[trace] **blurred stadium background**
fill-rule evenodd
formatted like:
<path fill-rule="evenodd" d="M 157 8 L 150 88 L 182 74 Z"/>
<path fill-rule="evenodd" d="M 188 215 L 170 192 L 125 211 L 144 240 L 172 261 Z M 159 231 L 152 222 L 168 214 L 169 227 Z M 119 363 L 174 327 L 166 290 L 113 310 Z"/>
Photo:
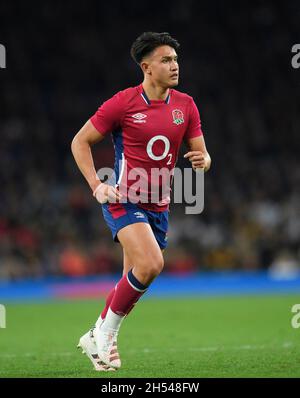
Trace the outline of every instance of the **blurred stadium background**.
<path fill-rule="evenodd" d="M 299 71 L 291 67 L 291 47 L 297 39 L 300 8 L 297 2 L 251 2 L 251 6 L 237 5 L 232 9 L 223 2 L 200 3 L 196 1 L 151 3 L 113 1 L 107 4 L 89 1 L 83 5 L 43 3 L 28 7 L 28 3 L 3 2 L 1 9 L 1 42 L 7 47 L 7 69 L 1 71 L 0 121 L 1 127 L 0 179 L 1 183 L 0 220 L 0 279 L 5 280 L 63 275 L 87 275 L 120 272 L 121 252 L 112 241 L 101 214 L 74 162 L 69 147 L 74 135 L 103 101 L 122 88 L 140 83 L 142 75 L 129 56 L 130 45 L 139 33 L 146 30 L 168 31 L 180 40 L 181 81 L 179 89 L 193 95 L 200 110 L 206 142 L 214 162 L 205 182 L 205 211 L 197 216 L 185 216 L 181 205 L 171 206 L 169 247 L 166 252 L 167 270 L 173 272 L 212 270 L 269 270 L 279 268 L 299 269 L 300 209 Z M 108 138 L 94 150 L 97 168 L 114 165 L 112 141 Z M 189 165 L 179 157 L 179 166 Z"/>
<path fill-rule="evenodd" d="M 291 67 L 291 47 L 299 41 L 300 4 L 296 1 L 275 2 L 271 1 L 231 2 L 211 1 L 207 2 L 175 0 L 171 2 L 113 1 L 109 2 L 87 1 L 81 4 L 72 2 L 1 2 L 0 42 L 7 48 L 7 68 L 0 71 L 0 302 L 55 297 L 103 297 L 120 274 L 122 265 L 122 250 L 112 240 L 99 208 L 75 164 L 70 149 L 72 137 L 103 101 L 122 89 L 139 83 L 143 76 L 131 59 L 129 53 L 131 43 L 143 31 L 169 31 L 181 44 L 179 55 L 181 75 L 179 89 L 193 96 L 199 108 L 207 146 L 212 158 L 212 167 L 205 179 L 205 210 L 200 216 L 184 215 L 184 205 L 171 205 L 169 245 L 165 253 L 166 267 L 164 273 L 153 285 L 150 295 L 264 293 L 300 293 L 300 139 L 300 71 Z M 113 147 L 110 138 L 106 139 L 93 149 L 97 168 L 113 165 Z M 188 166 L 188 162 L 179 157 L 179 166 Z"/>

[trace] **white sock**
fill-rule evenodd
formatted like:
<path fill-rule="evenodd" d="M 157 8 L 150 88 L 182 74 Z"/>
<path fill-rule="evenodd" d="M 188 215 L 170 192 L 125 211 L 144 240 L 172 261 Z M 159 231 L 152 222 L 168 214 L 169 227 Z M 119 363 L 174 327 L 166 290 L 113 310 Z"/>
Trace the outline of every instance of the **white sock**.
<path fill-rule="evenodd" d="M 96 328 L 99 328 L 103 321 L 102 317 L 100 316 L 102 315 L 100 315 L 95 324 Z"/>
<path fill-rule="evenodd" d="M 109 308 L 106 315 L 105 320 L 102 326 L 101 325 L 101 330 L 108 331 L 112 329 L 116 331 L 118 331 L 125 316 L 121 316 L 116 314 Z"/>

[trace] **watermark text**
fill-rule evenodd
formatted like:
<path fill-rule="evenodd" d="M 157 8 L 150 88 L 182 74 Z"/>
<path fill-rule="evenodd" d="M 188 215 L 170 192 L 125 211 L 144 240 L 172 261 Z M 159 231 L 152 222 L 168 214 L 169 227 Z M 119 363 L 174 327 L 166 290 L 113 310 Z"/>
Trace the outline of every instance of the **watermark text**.
<path fill-rule="evenodd" d="M 296 69 L 300 68 L 300 44 L 294 44 L 292 47 L 291 52 L 296 54 L 292 57 L 291 61 L 291 64 L 294 69 Z"/>
<path fill-rule="evenodd" d="M 296 313 L 295 314 L 292 318 L 291 324 L 294 329 L 300 328 L 300 304 L 294 304 L 291 310 L 292 313 Z"/>
<path fill-rule="evenodd" d="M 6 67 L 6 49 L 4 45 L 0 44 L 0 69 L 5 69 Z"/>
<path fill-rule="evenodd" d="M 0 304 L 0 328 L 6 328 L 6 309 L 4 305 L 2 304 Z"/>

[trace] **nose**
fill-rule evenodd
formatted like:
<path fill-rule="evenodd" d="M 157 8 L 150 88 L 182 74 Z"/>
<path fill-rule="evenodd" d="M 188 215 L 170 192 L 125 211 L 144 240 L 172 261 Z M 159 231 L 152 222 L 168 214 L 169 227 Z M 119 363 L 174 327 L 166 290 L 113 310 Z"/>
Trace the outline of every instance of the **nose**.
<path fill-rule="evenodd" d="M 177 61 L 173 60 L 171 63 L 171 67 L 172 71 L 175 71 L 179 69 L 179 65 L 178 65 Z"/>

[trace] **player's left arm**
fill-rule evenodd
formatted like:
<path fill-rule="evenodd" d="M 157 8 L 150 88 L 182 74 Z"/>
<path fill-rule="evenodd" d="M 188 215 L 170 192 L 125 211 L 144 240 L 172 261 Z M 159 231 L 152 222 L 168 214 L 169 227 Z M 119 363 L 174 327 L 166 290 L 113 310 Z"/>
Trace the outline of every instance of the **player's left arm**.
<path fill-rule="evenodd" d="M 188 148 L 189 152 L 187 152 L 183 157 L 188 158 L 191 163 L 194 170 L 199 169 L 204 169 L 205 172 L 208 171 L 211 165 L 211 158 L 206 148 L 205 141 L 203 135 L 193 138 L 186 139 L 185 142 Z"/>

